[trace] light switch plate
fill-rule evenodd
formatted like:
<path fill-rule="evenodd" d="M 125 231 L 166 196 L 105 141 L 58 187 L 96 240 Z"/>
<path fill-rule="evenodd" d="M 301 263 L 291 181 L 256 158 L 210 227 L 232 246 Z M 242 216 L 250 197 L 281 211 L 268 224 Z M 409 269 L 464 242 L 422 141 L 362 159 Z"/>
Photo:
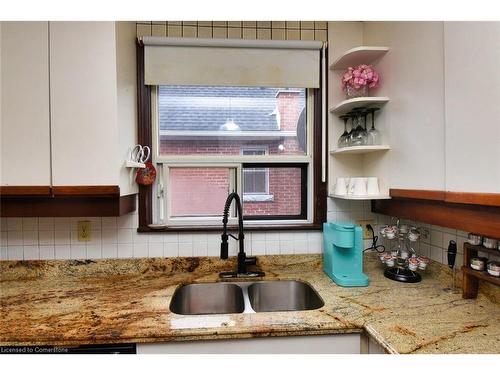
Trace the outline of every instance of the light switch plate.
<path fill-rule="evenodd" d="M 375 221 L 370 219 L 368 220 L 356 220 L 356 224 L 359 225 L 363 228 L 363 239 L 372 239 L 372 232 L 366 228 L 369 223 L 375 231 Z"/>
<path fill-rule="evenodd" d="M 78 241 L 81 242 L 89 242 L 91 239 L 91 222 L 89 221 L 78 221 L 78 230 L 77 228 L 78 234 Z"/>

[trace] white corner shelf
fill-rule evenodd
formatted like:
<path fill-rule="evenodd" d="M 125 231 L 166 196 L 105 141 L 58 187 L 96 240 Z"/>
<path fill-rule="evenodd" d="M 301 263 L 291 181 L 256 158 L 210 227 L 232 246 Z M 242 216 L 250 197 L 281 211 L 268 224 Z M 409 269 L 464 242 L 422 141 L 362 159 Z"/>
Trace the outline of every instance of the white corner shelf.
<path fill-rule="evenodd" d="M 387 199 L 391 199 L 391 197 L 387 195 L 374 195 L 364 196 L 344 195 L 338 195 L 332 194 L 334 195 L 329 195 L 329 197 L 337 199 L 352 200 L 374 200 Z"/>
<path fill-rule="evenodd" d="M 361 64 L 365 64 L 369 65 L 372 64 L 382 57 L 389 49 L 388 47 L 374 46 L 360 46 L 351 49 L 347 51 L 339 57 L 331 64 L 330 69 L 333 70 L 341 70 L 357 66 Z"/>
<path fill-rule="evenodd" d="M 359 97 L 345 100 L 341 102 L 337 105 L 333 107 L 328 110 L 332 113 L 336 115 L 341 115 L 346 113 L 357 107 L 367 107 L 382 106 L 391 100 L 387 97 Z"/>
<path fill-rule="evenodd" d="M 362 154 L 375 152 L 382 151 L 390 150 L 390 146 L 386 145 L 366 145 L 364 146 L 354 146 L 342 148 L 338 148 L 331 151 L 330 150 L 330 154 L 334 155 L 341 154 Z"/>

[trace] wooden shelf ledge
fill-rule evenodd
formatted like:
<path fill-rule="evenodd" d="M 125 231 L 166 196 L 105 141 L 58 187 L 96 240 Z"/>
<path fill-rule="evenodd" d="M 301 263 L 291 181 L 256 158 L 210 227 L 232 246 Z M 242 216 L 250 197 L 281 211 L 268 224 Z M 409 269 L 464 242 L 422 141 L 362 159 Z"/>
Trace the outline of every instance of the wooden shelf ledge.
<path fill-rule="evenodd" d="M 390 193 L 391 197 L 396 198 L 417 199 L 441 201 L 449 203 L 465 204 L 489 206 L 500 207 L 500 194 L 494 193 L 480 193 L 458 192 L 431 190 L 396 189 L 390 189 Z"/>
<path fill-rule="evenodd" d="M 31 187 L 2 187 L 0 199 L 0 216 L 5 217 L 58 217 L 91 216 L 119 216 L 136 210 L 137 194 L 121 196 L 119 186 L 103 186 L 75 186 Z"/>

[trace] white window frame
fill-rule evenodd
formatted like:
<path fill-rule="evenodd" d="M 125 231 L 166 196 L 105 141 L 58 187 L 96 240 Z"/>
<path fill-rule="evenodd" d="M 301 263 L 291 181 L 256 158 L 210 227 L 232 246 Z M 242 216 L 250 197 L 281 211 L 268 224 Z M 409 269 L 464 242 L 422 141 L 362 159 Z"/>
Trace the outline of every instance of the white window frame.
<path fill-rule="evenodd" d="M 220 226 L 222 218 L 223 207 L 221 207 L 221 217 L 196 217 L 174 218 L 169 215 L 170 211 L 167 197 L 168 193 L 168 168 L 176 167 L 231 167 L 236 168 L 235 190 L 242 198 L 242 163 L 260 163 L 264 164 L 275 163 L 303 163 L 308 164 L 307 195 L 307 219 L 267 220 L 255 220 L 249 219 L 245 220 L 245 224 L 271 225 L 281 224 L 285 225 L 302 224 L 313 224 L 313 183 L 314 179 L 313 162 L 313 131 L 314 109 L 314 97 L 311 90 L 306 89 L 306 99 L 307 151 L 305 155 L 294 155 L 286 156 L 286 160 L 282 155 L 251 156 L 245 155 L 201 155 L 160 155 L 159 142 L 158 94 L 157 87 L 151 87 L 152 161 L 158 169 L 162 169 L 153 188 L 153 196 L 158 198 L 157 204 L 153 204 L 153 217 L 154 224 L 163 224 L 169 227 L 182 226 Z M 237 224 L 233 207 L 229 220 L 229 224 Z"/>

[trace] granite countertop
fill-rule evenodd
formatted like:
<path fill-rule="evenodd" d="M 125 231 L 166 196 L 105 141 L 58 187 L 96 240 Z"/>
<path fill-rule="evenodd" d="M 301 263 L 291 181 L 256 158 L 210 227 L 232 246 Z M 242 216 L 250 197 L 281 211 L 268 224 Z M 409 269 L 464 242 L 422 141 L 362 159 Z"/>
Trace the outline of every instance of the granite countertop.
<path fill-rule="evenodd" d="M 234 269 L 234 260 L 222 261 L 216 258 L 154 258 L 84 261 L 0 261 L 0 294 L 1 300 L 0 345 L 68 345 L 129 342 L 163 342 L 168 341 L 348 333 L 365 332 L 378 342 L 388 353 L 500 353 L 500 322 L 498 288 L 483 288 L 477 300 L 466 300 L 444 290 L 451 280 L 446 267 L 433 263 L 423 275 L 423 282 L 415 284 L 403 284 L 386 279 L 375 254 L 365 254 L 365 272 L 370 276 L 370 286 L 362 288 L 343 288 L 336 285 L 323 273 L 320 255 L 258 256 L 258 266 L 267 273 L 264 279 L 292 279 L 306 281 L 312 285 L 326 303 L 322 308 L 311 311 L 182 316 L 169 311 L 170 300 L 177 286 L 184 283 L 217 281 L 219 271 Z"/>

